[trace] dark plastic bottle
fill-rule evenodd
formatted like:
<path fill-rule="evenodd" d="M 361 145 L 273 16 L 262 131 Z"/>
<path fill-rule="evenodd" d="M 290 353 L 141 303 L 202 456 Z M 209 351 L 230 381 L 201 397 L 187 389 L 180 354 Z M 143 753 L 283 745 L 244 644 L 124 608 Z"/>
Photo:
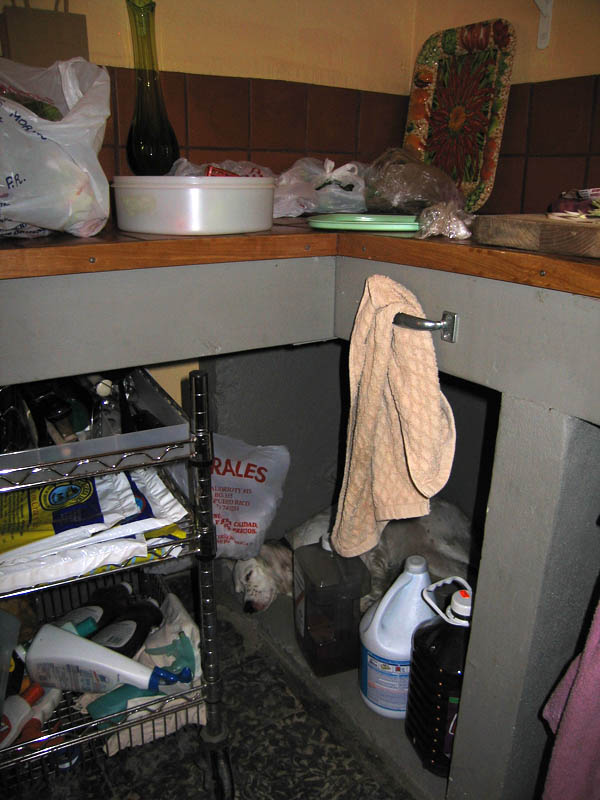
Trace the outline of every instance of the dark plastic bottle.
<path fill-rule="evenodd" d="M 298 548 L 294 554 L 294 593 L 296 637 L 304 655 L 316 676 L 326 676 L 358 667 L 360 652 L 359 628 L 360 618 L 360 598 L 370 592 L 370 574 L 359 557 L 345 558 L 332 551 L 325 538 L 322 542 Z"/>
<path fill-rule="evenodd" d="M 451 624 L 447 618 L 468 621 L 471 611 L 471 593 L 463 589 L 453 594 L 449 611 L 446 617 L 437 617 L 419 626 L 414 634 L 410 673 L 405 727 L 406 733 L 420 757 L 424 767 L 435 774 L 446 777 L 449 773 L 470 628 Z"/>
<path fill-rule="evenodd" d="M 123 611 L 129 602 L 132 592 L 132 586 L 125 581 L 118 584 L 102 587 L 94 591 L 85 604 L 72 610 L 57 620 L 53 624 L 61 626 L 68 622 L 77 625 L 87 619 L 92 618 L 98 631 L 111 622 Z"/>
<path fill-rule="evenodd" d="M 148 598 L 140 598 L 129 603 L 125 610 L 103 629 L 91 637 L 93 641 L 132 659 L 142 646 L 150 631 L 162 623 L 163 615 L 155 600 Z"/>

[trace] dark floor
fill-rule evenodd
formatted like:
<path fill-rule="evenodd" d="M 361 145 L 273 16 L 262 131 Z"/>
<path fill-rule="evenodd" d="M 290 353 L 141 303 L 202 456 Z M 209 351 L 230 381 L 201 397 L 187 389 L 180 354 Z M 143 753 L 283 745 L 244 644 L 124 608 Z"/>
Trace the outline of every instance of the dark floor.
<path fill-rule="evenodd" d="M 413 796 L 399 784 L 379 754 L 367 747 L 359 730 L 341 723 L 334 709 L 311 689 L 260 635 L 244 635 L 225 615 L 218 625 L 224 688 L 224 712 L 229 734 L 229 754 L 234 777 L 236 800 L 406 800 L 413 800 Z M 127 750 L 109 759 L 102 755 L 79 765 L 63 774 L 50 776 L 45 783 L 20 781 L 16 793 L 11 786 L 11 796 L 31 800 L 39 795 L 74 800 L 81 798 L 112 800 L 174 800 L 216 797 L 208 751 L 199 745 L 199 728 L 191 726 L 156 742 Z M 191 608 L 190 576 L 184 575 L 165 577 L 170 588 Z"/>

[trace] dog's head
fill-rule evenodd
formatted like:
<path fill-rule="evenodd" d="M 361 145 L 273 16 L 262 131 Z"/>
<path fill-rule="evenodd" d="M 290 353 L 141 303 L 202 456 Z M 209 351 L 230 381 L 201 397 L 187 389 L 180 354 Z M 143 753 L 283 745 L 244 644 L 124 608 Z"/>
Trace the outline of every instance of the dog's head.
<path fill-rule="evenodd" d="M 254 558 L 236 561 L 233 570 L 234 590 L 238 593 L 243 593 L 243 605 L 246 612 L 258 612 L 266 610 L 280 593 L 291 594 L 292 588 L 292 558 L 291 551 L 285 546 L 278 543 L 267 542 L 262 547 L 258 556 Z"/>

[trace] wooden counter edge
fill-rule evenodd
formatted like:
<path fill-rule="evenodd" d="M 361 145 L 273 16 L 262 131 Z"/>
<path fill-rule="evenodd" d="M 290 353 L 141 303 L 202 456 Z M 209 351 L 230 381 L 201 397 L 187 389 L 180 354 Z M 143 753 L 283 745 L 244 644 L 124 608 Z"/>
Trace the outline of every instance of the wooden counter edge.
<path fill-rule="evenodd" d="M 589 259 L 576 259 L 550 254 L 479 245 L 469 241 L 400 239 L 382 236 L 358 236 L 341 232 L 338 236 L 338 255 L 399 264 L 457 273 L 599 298 L 600 294 L 600 261 Z"/>
<path fill-rule="evenodd" d="M 297 258 L 338 255 L 452 272 L 600 298 L 600 261 L 562 257 L 556 255 L 440 239 L 419 240 L 360 233 L 338 233 L 303 229 L 299 224 L 295 226 L 276 226 L 270 231 L 253 234 L 189 237 L 136 236 L 110 232 L 91 239 L 77 239 L 67 236 L 50 240 L 27 240 L 0 247 L 0 280 L 135 269 L 286 258 Z"/>
<path fill-rule="evenodd" d="M 295 230 L 279 231 L 274 233 L 189 237 L 130 237 L 77 239 L 34 245 L 41 240 L 28 241 L 25 246 L 0 249 L 0 279 L 24 278 L 199 264 L 336 255 L 337 237 L 335 233 L 323 235 Z"/>

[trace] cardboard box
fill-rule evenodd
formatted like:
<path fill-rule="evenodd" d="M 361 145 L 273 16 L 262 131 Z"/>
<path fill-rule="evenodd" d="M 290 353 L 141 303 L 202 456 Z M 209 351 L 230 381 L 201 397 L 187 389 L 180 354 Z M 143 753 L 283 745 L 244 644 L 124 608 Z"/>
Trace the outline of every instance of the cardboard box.
<path fill-rule="evenodd" d="M 86 19 L 85 15 L 68 13 L 68 2 L 65 2 L 65 11 L 51 11 L 36 9 L 28 7 L 6 6 L 0 16 L 0 42 L 2 49 L 2 56 L 16 62 L 39 67 L 47 67 L 59 60 L 67 60 L 79 55 L 89 61 Z"/>

